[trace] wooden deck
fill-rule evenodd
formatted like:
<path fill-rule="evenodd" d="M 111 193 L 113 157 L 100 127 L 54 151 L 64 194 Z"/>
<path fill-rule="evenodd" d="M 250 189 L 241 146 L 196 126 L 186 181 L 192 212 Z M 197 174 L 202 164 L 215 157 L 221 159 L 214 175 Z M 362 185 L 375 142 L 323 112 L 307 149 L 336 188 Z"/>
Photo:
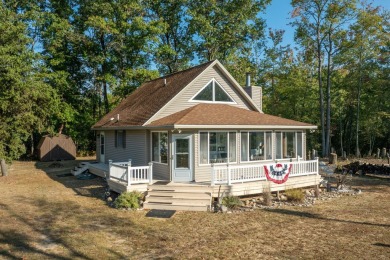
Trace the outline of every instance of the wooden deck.
<path fill-rule="evenodd" d="M 244 179 L 240 182 L 235 179 L 234 183 L 230 183 L 202 182 L 192 182 L 180 183 L 168 182 L 154 179 L 147 184 L 143 179 L 143 183 L 136 183 L 128 182 L 127 178 L 108 178 L 109 174 L 109 165 L 101 163 L 89 163 L 89 171 L 94 174 L 107 179 L 110 189 L 118 193 L 129 191 L 137 191 L 145 193 L 146 199 L 144 207 L 148 209 L 163 209 L 186 210 L 198 211 L 199 210 L 209 210 L 211 207 L 212 198 L 231 196 L 245 196 L 261 194 L 266 190 L 275 191 L 281 191 L 294 188 L 312 187 L 319 184 L 323 179 L 317 172 L 300 173 L 295 175 L 291 175 L 285 183 L 281 184 L 274 183 L 265 179 L 250 181 Z M 145 173 L 144 179 L 148 177 L 148 173 Z"/>

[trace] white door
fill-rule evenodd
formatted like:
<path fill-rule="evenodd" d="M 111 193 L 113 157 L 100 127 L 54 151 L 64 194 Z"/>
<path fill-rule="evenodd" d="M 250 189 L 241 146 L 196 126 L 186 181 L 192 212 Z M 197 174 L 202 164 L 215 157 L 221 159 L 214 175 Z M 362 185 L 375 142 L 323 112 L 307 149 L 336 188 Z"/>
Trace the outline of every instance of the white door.
<path fill-rule="evenodd" d="M 100 132 L 100 157 L 99 155 L 100 161 L 101 163 L 105 163 L 105 136 L 104 132 Z"/>
<path fill-rule="evenodd" d="M 193 173 L 193 162 L 192 139 L 192 135 L 188 134 L 178 134 L 172 136 L 173 147 L 172 152 L 173 156 L 172 169 L 172 182 L 188 182 L 193 180 L 192 171 Z"/>

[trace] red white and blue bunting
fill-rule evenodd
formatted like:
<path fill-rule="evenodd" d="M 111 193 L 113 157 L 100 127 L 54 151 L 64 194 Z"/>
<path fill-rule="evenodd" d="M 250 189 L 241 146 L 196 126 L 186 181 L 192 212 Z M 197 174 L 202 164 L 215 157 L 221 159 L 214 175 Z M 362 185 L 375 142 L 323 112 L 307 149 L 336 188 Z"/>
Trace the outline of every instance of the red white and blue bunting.
<path fill-rule="evenodd" d="M 281 164 L 282 163 L 278 163 L 274 165 L 265 165 L 264 167 L 267 180 L 271 181 L 277 184 L 281 184 L 287 181 L 288 178 L 291 171 L 292 165 L 291 163 Z"/>

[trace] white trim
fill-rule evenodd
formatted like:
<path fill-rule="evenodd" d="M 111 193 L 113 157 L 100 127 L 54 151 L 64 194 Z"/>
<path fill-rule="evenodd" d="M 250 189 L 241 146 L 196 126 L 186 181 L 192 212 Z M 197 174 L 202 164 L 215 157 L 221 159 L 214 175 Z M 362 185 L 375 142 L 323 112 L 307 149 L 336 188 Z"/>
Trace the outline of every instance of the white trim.
<path fill-rule="evenodd" d="M 172 104 L 175 100 L 187 87 L 191 85 L 205 74 L 208 70 L 216 65 L 220 68 L 222 72 L 232 84 L 233 86 L 249 104 L 250 105 L 257 111 L 261 113 L 263 113 L 263 111 L 259 108 L 245 91 L 240 85 L 231 75 L 218 60 L 215 60 L 215 61 L 211 63 L 196 77 L 173 97 L 162 107 L 142 125 L 145 126 L 154 121 L 158 114 L 162 111 L 168 106 Z"/>
<path fill-rule="evenodd" d="M 154 121 L 154 118 L 169 105 L 181 94 L 184 89 L 191 85 L 203 75 L 208 69 L 216 64 L 217 60 L 216 60 L 210 64 L 196 77 L 188 84 L 174 96 L 162 107 L 152 116 L 142 125 L 144 126 Z"/>
<path fill-rule="evenodd" d="M 229 104 L 237 104 L 234 100 L 225 90 L 219 82 L 213 77 L 210 81 L 205 84 L 205 86 L 200 89 L 193 97 L 188 100 L 188 102 L 199 103 L 210 103 Z M 197 97 L 210 83 L 214 83 L 212 85 L 212 100 L 196 100 L 195 97 Z M 216 101 L 215 98 L 215 89 L 216 83 L 222 91 L 228 96 L 231 101 Z"/>
<path fill-rule="evenodd" d="M 259 130 L 255 129 L 257 130 L 248 130 L 240 131 L 240 164 L 250 163 L 257 162 L 272 162 L 274 158 L 274 152 L 272 146 L 271 149 L 271 159 L 257 160 L 251 160 L 249 159 L 250 155 L 250 139 L 249 134 L 252 133 L 263 133 L 263 137 L 264 141 L 263 140 L 264 146 L 264 156 L 266 159 L 266 153 L 267 149 L 266 140 L 267 139 L 266 134 L 269 133 L 271 134 L 271 139 L 272 141 L 272 136 L 274 133 L 274 131 L 270 130 Z M 247 133 L 247 150 L 248 160 L 243 162 L 241 154 L 242 148 L 242 141 L 241 143 L 242 137 L 242 133 Z"/>
<path fill-rule="evenodd" d="M 304 131 L 296 131 L 288 130 L 285 130 L 281 131 L 275 131 L 273 132 L 275 136 L 275 145 L 277 144 L 276 140 L 277 136 L 277 132 L 281 134 L 281 138 L 283 139 L 283 133 L 294 133 L 295 140 L 295 144 L 294 151 L 295 157 L 288 158 L 276 158 L 276 151 L 277 147 L 275 147 L 275 160 L 285 160 L 298 159 L 298 141 L 297 134 L 300 133 L 302 134 L 301 146 L 302 148 L 302 154 L 304 157 L 304 142 L 303 137 Z M 283 141 L 282 139 L 281 148 L 281 156 L 283 157 Z"/>
<path fill-rule="evenodd" d="M 276 130 L 296 130 L 313 129 L 317 129 L 317 126 L 294 126 L 272 125 L 181 125 L 175 124 L 170 126 L 174 127 L 176 129 L 236 129 L 234 130 L 241 129 L 245 130 L 247 129 L 249 130 L 254 129 L 258 129 L 271 130 L 269 131 Z"/>
<path fill-rule="evenodd" d="M 233 164 L 238 164 L 238 134 L 237 136 L 238 131 L 236 130 L 227 131 L 221 130 L 211 130 L 213 129 L 205 131 L 206 130 L 200 131 L 199 129 L 198 134 L 198 165 L 199 167 L 204 166 L 216 165 Z M 209 133 L 212 132 L 228 133 L 227 138 L 227 159 L 229 160 L 230 149 L 229 142 L 229 133 L 234 132 L 236 137 L 236 162 L 210 163 L 210 137 Z M 207 159 L 208 163 L 201 163 L 200 156 L 200 141 L 201 137 L 200 132 L 207 133 L 207 142 L 208 148 L 207 153 L 208 157 Z"/>
<path fill-rule="evenodd" d="M 181 133 L 183 134 L 172 134 L 172 161 L 170 169 L 171 169 L 171 178 L 172 182 L 183 182 L 192 181 L 195 179 L 194 176 L 195 167 L 194 166 L 194 144 L 193 142 L 194 138 L 194 134 L 192 133 L 187 133 L 185 134 Z M 188 139 L 189 141 L 189 148 L 188 146 L 189 152 L 188 154 L 189 158 L 189 169 L 190 176 L 189 180 L 181 180 L 177 178 L 178 179 L 174 179 L 175 171 L 179 171 L 182 169 L 180 168 L 176 168 L 176 149 L 175 144 L 177 139 Z"/>
<path fill-rule="evenodd" d="M 169 151 L 169 132 L 167 131 L 150 131 L 150 161 L 154 163 L 157 163 L 163 165 L 168 165 L 170 149 Z M 167 135 L 167 163 L 165 163 L 158 161 L 153 161 L 153 133 L 166 133 Z M 160 135 L 158 135 L 159 143 L 159 148 L 160 146 Z M 161 159 L 161 154 L 160 156 L 160 161 Z"/>

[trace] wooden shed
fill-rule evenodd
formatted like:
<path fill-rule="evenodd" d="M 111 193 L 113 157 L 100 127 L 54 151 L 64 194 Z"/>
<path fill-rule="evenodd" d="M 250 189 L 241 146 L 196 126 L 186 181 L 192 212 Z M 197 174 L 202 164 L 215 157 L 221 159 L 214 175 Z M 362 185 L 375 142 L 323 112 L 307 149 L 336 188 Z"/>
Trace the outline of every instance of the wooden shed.
<path fill-rule="evenodd" d="M 39 143 L 37 148 L 38 150 L 38 154 L 40 161 L 44 161 L 67 160 L 74 160 L 76 157 L 76 147 L 71 137 L 66 135 L 60 134 L 55 136 L 47 135 L 42 137 Z"/>

